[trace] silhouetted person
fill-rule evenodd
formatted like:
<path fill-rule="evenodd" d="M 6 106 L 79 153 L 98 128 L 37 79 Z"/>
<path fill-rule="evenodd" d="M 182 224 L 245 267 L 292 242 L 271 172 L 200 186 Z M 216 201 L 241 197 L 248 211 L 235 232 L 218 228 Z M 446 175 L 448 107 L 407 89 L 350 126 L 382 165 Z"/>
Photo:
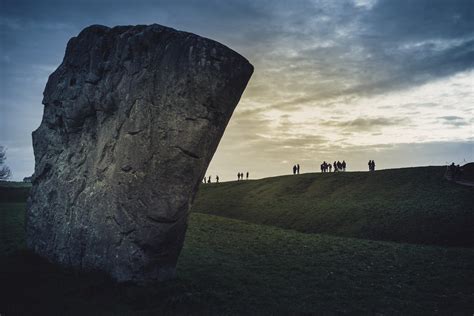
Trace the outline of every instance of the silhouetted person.
<path fill-rule="evenodd" d="M 293 173 L 295 176 L 297 168 L 295 164 L 293 167 Z"/>
<path fill-rule="evenodd" d="M 329 172 L 330 173 L 332 169 L 332 165 L 330 164 L 328 164 Z"/>
<path fill-rule="evenodd" d="M 374 160 L 370 160 L 369 163 L 369 170 L 371 171 L 375 171 L 375 162 Z"/>
<path fill-rule="evenodd" d="M 246 174 L 246 178 L 248 181 L 249 177 L 249 173 L 247 170 Z"/>
<path fill-rule="evenodd" d="M 454 170 L 453 180 L 459 180 L 461 177 L 462 173 L 462 169 L 460 165 L 459 164 L 457 165 L 456 166 Z"/>
<path fill-rule="evenodd" d="M 211 183 L 211 176 L 209 176 L 208 179 L 208 183 Z"/>
<path fill-rule="evenodd" d="M 219 177 L 220 176 L 216 175 L 216 183 L 219 183 Z"/>
<path fill-rule="evenodd" d="M 342 170 L 345 171 L 346 171 L 346 163 L 343 159 L 342 166 Z"/>
<path fill-rule="evenodd" d="M 337 172 L 338 171 L 337 166 L 337 164 L 335 160 L 333 164 L 334 170 L 334 172 Z"/>
<path fill-rule="evenodd" d="M 299 164 L 295 165 L 297 166 L 297 171 L 296 169 L 298 175 L 299 173 L 300 175 L 300 165 Z"/>
<path fill-rule="evenodd" d="M 456 167 L 453 161 L 451 165 L 449 165 L 448 170 L 448 177 L 452 180 L 453 180 L 454 182 L 455 178 Z"/>

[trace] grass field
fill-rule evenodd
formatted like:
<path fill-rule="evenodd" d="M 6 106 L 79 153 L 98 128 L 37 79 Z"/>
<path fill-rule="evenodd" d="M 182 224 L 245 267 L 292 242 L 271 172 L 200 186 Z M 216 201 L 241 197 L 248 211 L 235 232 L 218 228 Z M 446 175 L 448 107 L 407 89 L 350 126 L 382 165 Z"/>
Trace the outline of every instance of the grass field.
<path fill-rule="evenodd" d="M 296 176 L 283 176 L 251 181 L 238 181 L 206 185 L 201 186 L 192 211 L 248 221 L 255 223 L 281 227 L 309 233 L 320 233 L 367 239 L 438 245 L 474 247 L 474 188 L 452 183 L 442 178 L 446 167 L 421 167 L 413 168 L 384 170 L 373 173 L 360 172 L 304 174 Z"/>
<path fill-rule="evenodd" d="M 474 248 L 466 248 L 422 245 L 361 239 L 314 233 L 305 233 L 273 226 L 270 221 L 263 225 L 196 212 L 191 214 L 185 245 L 178 264 L 178 279 L 153 286 L 142 287 L 131 284 L 116 284 L 100 273 L 78 273 L 49 263 L 25 250 L 23 225 L 25 203 L 18 198 L 0 201 L 0 293 L 0 313 L 5 315 L 26 314 L 76 314 L 124 315 L 135 314 L 292 314 L 299 313 L 336 314 L 459 314 L 472 315 L 474 308 Z M 302 175 L 298 177 L 286 177 L 262 180 L 262 197 L 269 186 L 268 182 L 295 181 L 316 175 Z M 220 190 L 225 186 L 232 185 L 238 190 L 247 185 L 258 191 L 257 180 L 244 183 L 223 183 L 214 187 Z M 204 190 L 214 190 L 212 185 L 203 188 L 197 202 L 202 201 Z M 305 184 L 299 189 L 310 195 Z M 297 189 L 292 190 L 286 196 L 297 195 Z M 272 215 L 272 209 L 262 211 Z M 348 203 L 354 203 L 348 194 Z M 280 200 L 286 195 L 280 193 Z"/>

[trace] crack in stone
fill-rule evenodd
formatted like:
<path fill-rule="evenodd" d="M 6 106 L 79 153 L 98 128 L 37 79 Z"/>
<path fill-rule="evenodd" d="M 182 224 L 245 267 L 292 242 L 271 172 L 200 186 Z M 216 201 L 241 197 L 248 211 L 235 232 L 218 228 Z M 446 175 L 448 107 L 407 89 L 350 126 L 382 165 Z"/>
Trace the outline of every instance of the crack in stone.
<path fill-rule="evenodd" d="M 190 157 L 196 159 L 200 159 L 201 157 L 194 153 L 179 146 L 175 146 L 175 148 L 178 148 L 181 152 Z"/>

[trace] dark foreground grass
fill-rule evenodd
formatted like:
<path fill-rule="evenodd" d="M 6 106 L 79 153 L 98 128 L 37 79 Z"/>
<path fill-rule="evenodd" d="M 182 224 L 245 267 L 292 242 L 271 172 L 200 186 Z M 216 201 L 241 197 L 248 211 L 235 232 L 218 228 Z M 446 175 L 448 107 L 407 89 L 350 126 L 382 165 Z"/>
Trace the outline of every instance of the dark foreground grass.
<path fill-rule="evenodd" d="M 24 249 L 26 245 L 25 243 L 24 222 L 25 203 L 5 203 L 0 202 L 0 254 L 9 254 L 18 250 L 19 249 Z"/>
<path fill-rule="evenodd" d="M 382 170 L 374 173 L 360 172 L 304 174 L 296 176 L 283 176 L 251 181 L 239 181 L 202 185 L 194 204 L 193 211 L 249 221 L 254 223 L 270 225 L 310 233 L 320 233 L 359 238 L 436 245 L 474 247 L 474 188 L 446 181 L 443 176 L 446 167 L 419 167 L 413 168 Z"/>
<path fill-rule="evenodd" d="M 79 273 L 50 264 L 24 249 L 23 218 L 23 206 L 16 204 L 0 204 L 2 236 L 0 248 L 0 314 L 5 315 L 27 314 L 71 315 L 186 314 L 260 314 L 264 313 L 285 314 L 303 313 L 400 314 L 462 314 L 471 315 L 474 309 L 474 249 L 452 248 L 391 243 L 303 233 L 197 213 L 191 215 L 186 241 L 178 266 L 179 279 L 153 286 L 142 287 L 130 284 L 116 284 L 99 273 Z"/>

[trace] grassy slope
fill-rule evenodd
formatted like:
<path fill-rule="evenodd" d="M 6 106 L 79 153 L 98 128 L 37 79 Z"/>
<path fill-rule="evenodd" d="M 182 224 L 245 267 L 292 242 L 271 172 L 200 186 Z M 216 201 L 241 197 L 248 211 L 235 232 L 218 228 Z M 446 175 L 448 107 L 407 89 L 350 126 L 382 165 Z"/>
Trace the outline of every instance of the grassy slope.
<path fill-rule="evenodd" d="M 4 181 L 0 181 L 0 202 L 18 202 L 22 203 L 26 201 L 28 197 L 31 186 L 31 183 L 15 182 L 10 181 L 8 182 Z"/>
<path fill-rule="evenodd" d="M 21 314 L 106 314 L 110 315 L 176 313 L 184 314 L 261 313 L 331 312 L 402 314 L 462 313 L 471 314 L 474 307 L 474 249 L 449 248 L 381 242 L 303 233 L 197 213 L 192 214 L 185 244 L 178 266 L 179 279 L 154 286 L 140 287 L 128 284 L 115 284 L 100 274 L 79 274 L 54 266 L 23 250 L 24 244 L 23 225 L 24 205 L 0 203 L 0 227 L 7 230 L 8 239 L 0 239 L 0 294 L 0 313 L 8 315 Z M 18 252 L 10 253 L 14 244 Z"/>
<path fill-rule="evenodd" d="M 0 202 L 0 254 L 10 254 L 16 250 L 25 248 L 26 244 L 25 243 L 24 221 L 25 203 L 4 203 Z"/>
<path fill-rule="evenodd" d="M 446 167 L 420 167 L 414 168 L 384 170 L 373 173 L 361 172 L 304 174 L 297 176 L 283 176 L 251 181 L 232 182 L 202 185 L 193 207 L 194 212 L 205 213 L 297 230 L 302 232 L 321 233 L 377 240 L 470 247 L 474 246 L 474 189 L 451 183 L 442 178 Z"/>

